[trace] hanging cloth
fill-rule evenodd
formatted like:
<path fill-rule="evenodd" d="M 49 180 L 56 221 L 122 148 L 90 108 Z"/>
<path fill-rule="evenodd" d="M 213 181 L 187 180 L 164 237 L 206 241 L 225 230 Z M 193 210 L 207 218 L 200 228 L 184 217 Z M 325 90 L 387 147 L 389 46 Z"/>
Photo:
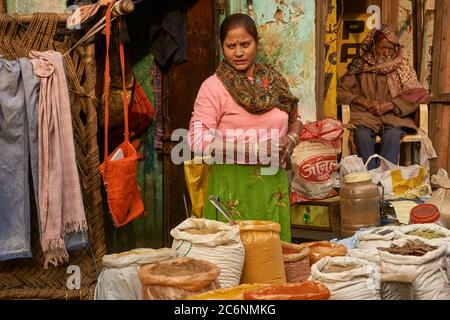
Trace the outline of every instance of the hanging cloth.
<path fill-rule="evenodd" d="M 138 158 L 138 153 L 129 140 L 128 115 L 128 107 L 125 80 L 124 42 L 120 41 L 120 56 L 122 75 L 125 136 L 124 142 L 121 144 L 109 155 L 108 150 L 108 118 L 109 96 L 110 71 L 109 52 L 111 29 L 111 11 L 114 1 L 112 1 L 108 8 L 106 16 L 106 57 L 104 78 L 105 102 L 105 114 L 104 129 L 105 139 L 104 150 L 105 157 L 104 161 L 100 166 L 100 170 L 106 190 L 109 208 L 115 227 L 121 227 L 143 214 L 144 208 L 139 189 L 136 182 L 136 170 Z"/>

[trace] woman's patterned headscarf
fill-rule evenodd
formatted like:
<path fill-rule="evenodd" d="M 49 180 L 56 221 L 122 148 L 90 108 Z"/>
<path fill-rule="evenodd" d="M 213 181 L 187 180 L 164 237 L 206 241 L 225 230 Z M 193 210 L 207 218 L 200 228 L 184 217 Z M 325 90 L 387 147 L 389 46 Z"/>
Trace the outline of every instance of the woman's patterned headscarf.
<path fill-rule="evenodd" d="M 289 122 L 294 122 L 297 118 L 298 110 L 297 108 L 298 98 L 292 94 L 286 81 L 281 74 L 268 64 L 255 64 L 254 81 L 250 81 L 245 74 L 234 69 L 229 63 L 223 60 L 215 72 L 237 104 L 238 104 L 248 112 L 252 114 L 259 115 L 271 110 L 277 108 L 288 113 L 289 117 Z"/>

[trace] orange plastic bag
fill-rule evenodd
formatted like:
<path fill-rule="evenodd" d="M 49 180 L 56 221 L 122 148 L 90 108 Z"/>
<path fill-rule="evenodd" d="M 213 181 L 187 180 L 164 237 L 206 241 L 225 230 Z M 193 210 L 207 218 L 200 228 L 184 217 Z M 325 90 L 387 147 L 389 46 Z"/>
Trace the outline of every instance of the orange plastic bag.
<path fill-rule="evenodd" d="M 240 225 L 240 235 L 245 251 L 245 260 L 241 278 L 241 284 L 246 283 L 262 283 L 273 284 L 286 283 L 286 277 L 284 268 L 283 257 L 280 240 L 279 233 L 281 229 L 280 224 L 270 221 L 244 220 L 240 220 L 236 222 Z"/>
<path fill-rule="evenodd" d="M 120 227 L 125 225 L 132 220 L 140 216 L 144 212 L 144 208 L 139 189 L 136 182 L 136 169 L 138 157 L 136 150 L 129 141 L 128 118 L 128 106 L 126 94 L 125 75 L 125 64 L 123 42 L 120 43 L 120 56 L 122 73 L 125 133 L 125 140 L 112 154 L 108 155 L 108 117 L 109 95 L 109 47 L 111 28 L 111 24 L 110 15 L 113 2 L 112 1 L 107 11 L 106 22 L 106 52 L 105 77 L 105 160 L 99 167 L 103 180 L 106 189 L 109 209 L 115 226 Z"/>
<path fill-rule="evenodd" d="M 265 287 L 252 291 L 244 292 L 244 300 L 328 300 L 330 296 L 330 291 L 326 286 L 318 282 L 312 281 L 304 281 L 304 282 L 276 285 Z"/>

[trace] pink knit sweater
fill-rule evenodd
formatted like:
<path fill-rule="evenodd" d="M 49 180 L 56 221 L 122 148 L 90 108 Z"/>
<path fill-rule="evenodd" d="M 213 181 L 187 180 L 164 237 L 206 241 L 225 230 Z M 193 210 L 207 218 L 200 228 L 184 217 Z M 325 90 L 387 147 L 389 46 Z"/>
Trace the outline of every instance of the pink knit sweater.
<path fill-rule="evenodd" d="M 276 108 L 261 115 L 254 115 L 249 113 L 236 103 L 216 75 L 213 75 L 204 81 L 199 91 L 194 105 L 194 109 L 190 123 L 190 139 L 191 149 L 196 152 L 207 150 L 208 146 L 214 141 L 215 137 L 209 130 L 218 129 L 226 142 L 241 141 L 240 139 L 250 142 L 261 142 L 270 139 L 270 129 L 276 129 L 280 137 L 285 136 L 288 129 L 288 114 Z M 226 129 L 242 129 L 241 133 L 235 130 L 233 135 Z"/>

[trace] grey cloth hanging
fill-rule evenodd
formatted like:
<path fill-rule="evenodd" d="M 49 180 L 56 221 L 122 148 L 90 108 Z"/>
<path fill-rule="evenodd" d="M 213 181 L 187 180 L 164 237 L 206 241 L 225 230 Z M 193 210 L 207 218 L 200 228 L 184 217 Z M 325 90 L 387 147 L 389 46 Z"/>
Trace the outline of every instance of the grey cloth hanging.
<path fill-rule="evenodd" d="M 38 178 L 37 128 L 39 89 L 40 80 L 34 75 L 30 60 L 23 58 L 12 61 L 5 60 L 0 58 L 0 113 L 0 242 L 0 260 L 31 257 L 30 240 L 30 212 L 29 159 L 31 159 L 31 172 L 35 193 L 35 199 L 30 199 L 37 202 Z"/>

